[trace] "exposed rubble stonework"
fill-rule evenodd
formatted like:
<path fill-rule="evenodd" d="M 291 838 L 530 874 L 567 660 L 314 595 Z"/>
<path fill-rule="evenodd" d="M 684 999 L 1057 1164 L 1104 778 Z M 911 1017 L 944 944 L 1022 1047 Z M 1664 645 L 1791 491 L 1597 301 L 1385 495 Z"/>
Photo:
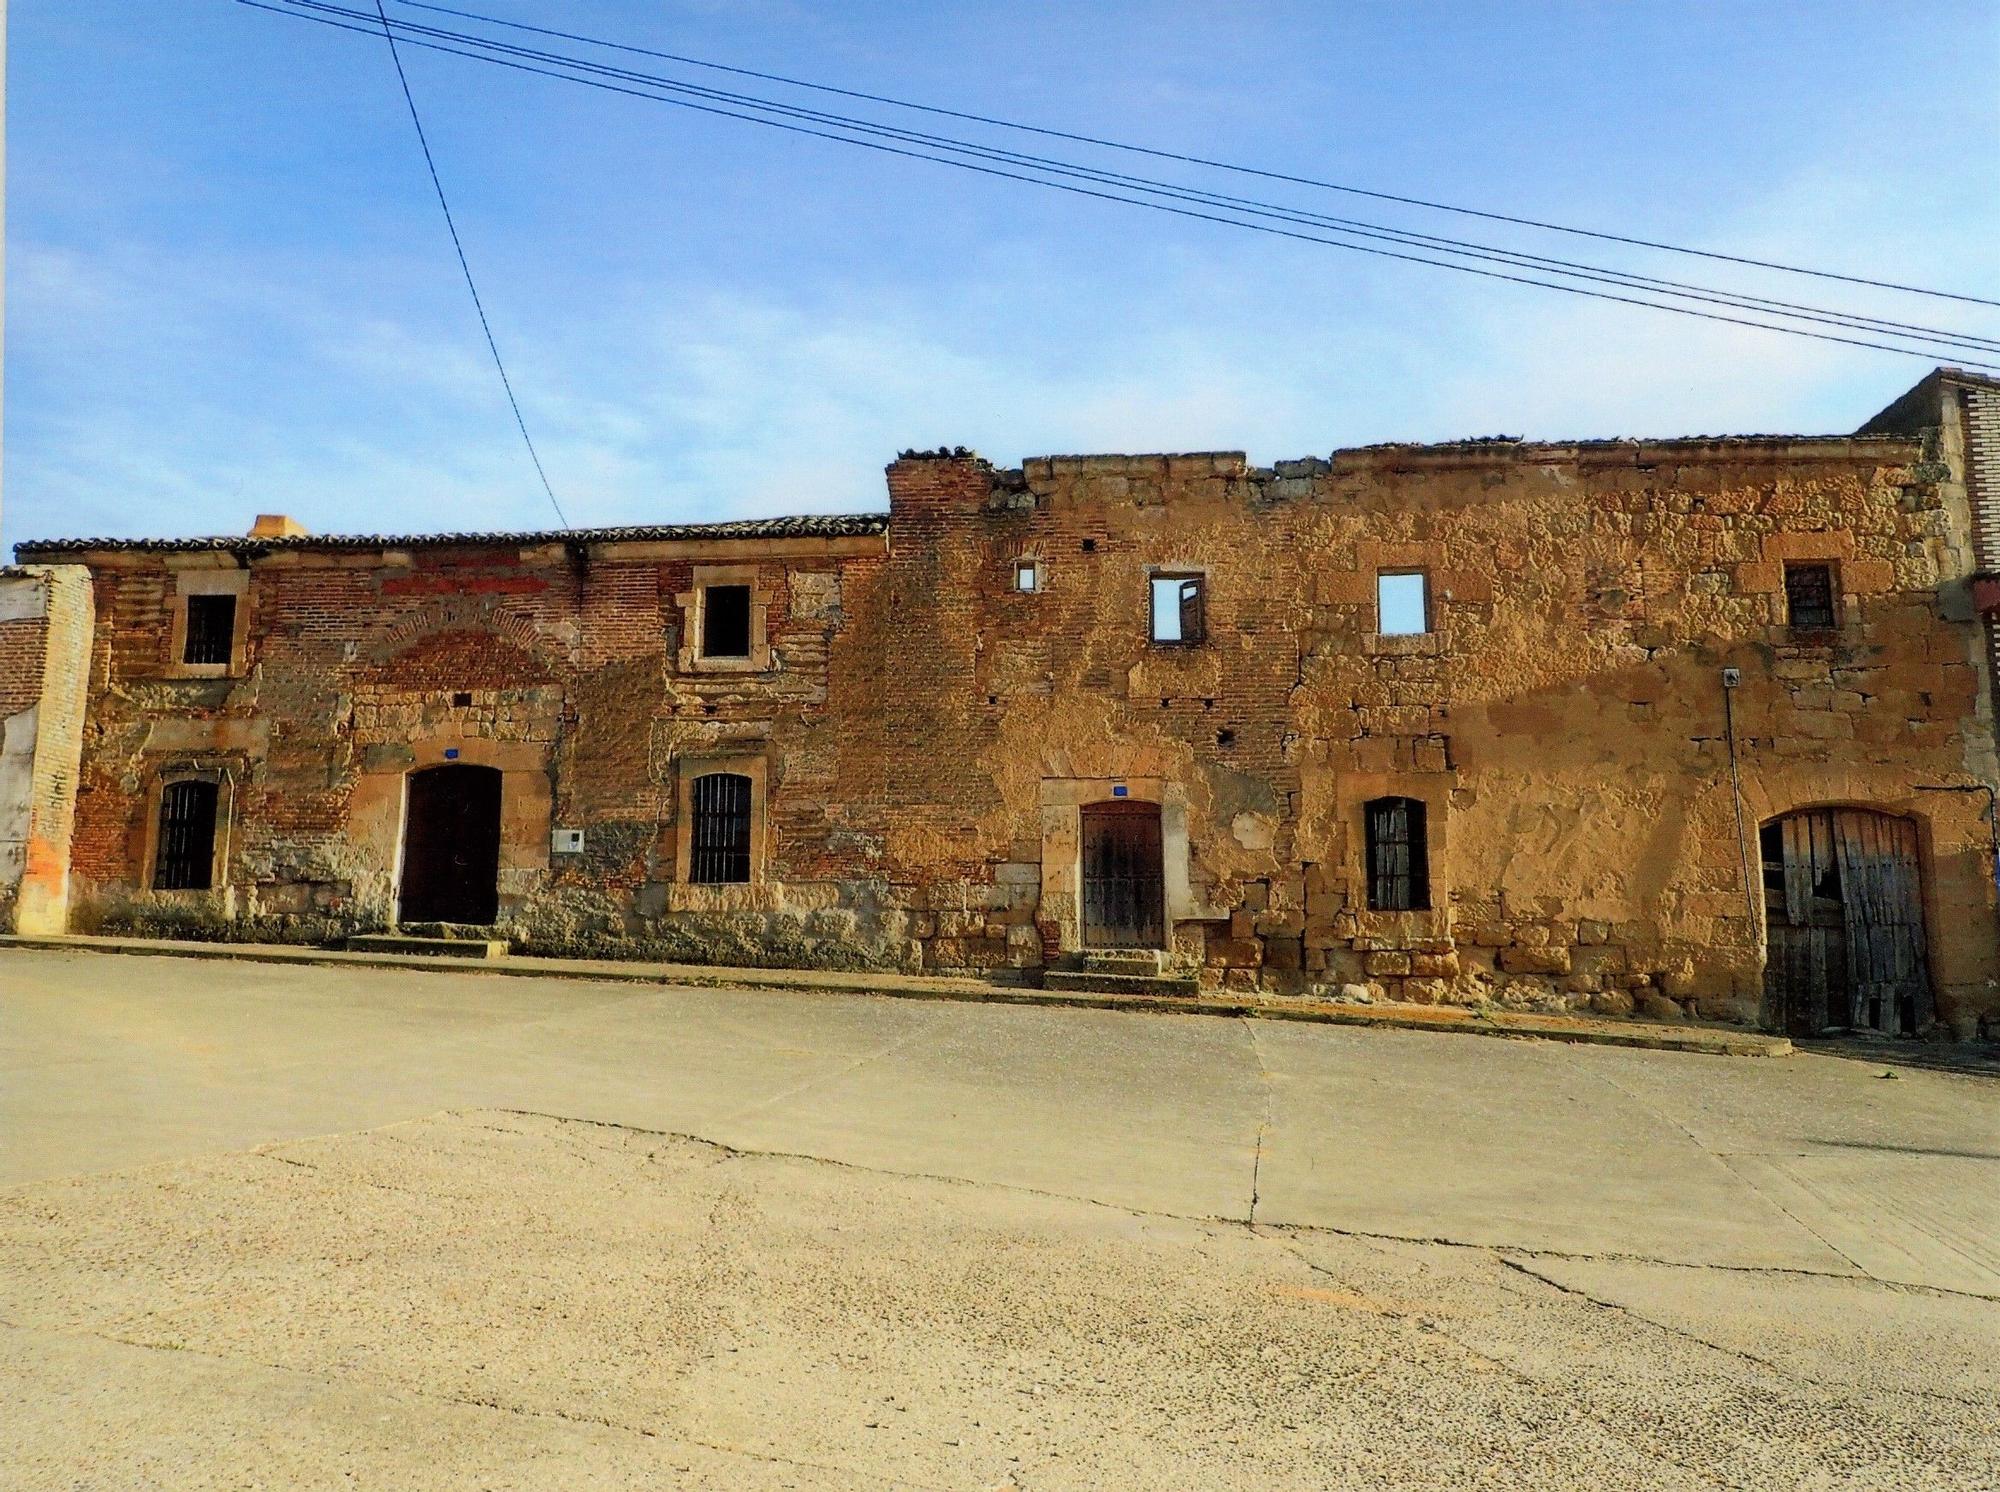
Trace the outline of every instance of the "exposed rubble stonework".
<path fill-rule="evenodd" d="M 1381 446 L 1255 469 L 1239 453 L 1041 458 L 1002 470 L 963 450 L 906 453 L 889 467 L 887 514 L 545 533 L 318 539 L 271 520 L 249 539 L 25 544 L 21 559 L 87 566 L 97 612 L 70 879 L 75 928 L 303 940 L 486 913 L 518 949 L 681 959 L 1012 972 L 1139 956 L 1217 987 L 1736 1020 L 1798 1030 L 1833 1025 L 1969 1034 L 2000 1014 L 1991 787 L 1999 777 L 1967 434 L 1988 382 L 1941 373 L 1855 436 Z"/>

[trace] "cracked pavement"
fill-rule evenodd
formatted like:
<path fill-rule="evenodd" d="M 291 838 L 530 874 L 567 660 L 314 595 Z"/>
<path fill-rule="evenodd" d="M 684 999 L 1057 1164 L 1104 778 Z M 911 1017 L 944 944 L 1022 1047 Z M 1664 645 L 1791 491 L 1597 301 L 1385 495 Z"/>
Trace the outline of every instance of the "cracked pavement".
<path fill-rule="evenodd" d="M 1870 1058 L 1733 1059 L 1213 1019 L 10 951 L 0 959 L 0 1480 L 25 1487 L 1053 1487 L 1992 1488 L 2000 1475 L 2000 1081 Z"/>

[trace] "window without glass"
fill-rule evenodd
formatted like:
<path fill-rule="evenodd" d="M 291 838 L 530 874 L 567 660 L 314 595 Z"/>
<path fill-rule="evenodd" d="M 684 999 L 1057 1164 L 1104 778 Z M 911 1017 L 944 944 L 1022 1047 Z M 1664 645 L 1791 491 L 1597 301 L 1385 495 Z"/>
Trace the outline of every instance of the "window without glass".
<path fill-rule="evenodd" d="M 1836 625 L 1834 605 L 1833 566 L 1827 563 L 1786 563 L 1784 573 L 1788 625 L 1802 628 L 1830 628 Z"/>
<path fill-rule="evenodd" d="M 184 780 L 165 784 L 161 792 L 153 885 L 156 890 L 207 890 L 212 883 L 218 789 L 214 781 Z"/>
<path fill-rule="evenodd" d="M 1371 800 L 1365 807 L 1369 906 L 1371 910 L 1425 910 L 1430 904 L 1425 814 L 1423 801 L 1400 796 Z"/>
<path fill-rule="evenodd" d="M 237 598 L 232 594 L 195 594 L 186 597 L 186 620 L 182 663 L 198 665 L 227 665 L 232 661 Z"/>
<path fill-rule="evenodd" d="M 1201 643 L 1205 637 L 1204 578 L 1198 575 L 1160 574 L 1151 578 L 1151 639 L 1154 643 L 1188 645 Z"/>
<path fill-rule="evenodd" d="M 690 795 L 692 814 L 689 877 L 696 884 L 737 884 L 749 882 L 751 857 L 751 778 L 735 773 L 710 773 L 694 779 Z"/>
<path fill-rule="evenodd" d="M 1032 561 L 1021 561 L 1015 565 L 1015 585 L 1017 590 L 1024 593 L 1032 593 L 1039 589 L 1039 577 L 1037 565 Z"/>
<path fill-rule="evenodd" d="M 703 619 L 702 656 L 709 658 L 749 658 L 751 650 L 751 589 L 749 585 L 734 584 L 730 585 L 710 585 L 703 588 Z"/>
<path fill-rule="evenodd" d="M 1385 635 L 1410 635 L 1429 631 L 1427 586 L 1426 577 L 1421 571 L 1378 574 L 1378 633 Z"/>

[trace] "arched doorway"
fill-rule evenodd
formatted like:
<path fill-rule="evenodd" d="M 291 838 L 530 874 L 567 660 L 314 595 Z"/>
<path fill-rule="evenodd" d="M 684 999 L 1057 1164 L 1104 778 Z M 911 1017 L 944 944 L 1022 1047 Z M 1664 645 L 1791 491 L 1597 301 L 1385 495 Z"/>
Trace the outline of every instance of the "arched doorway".
<path fill-rule="evenodd" d="M 1082 929 L 1085 948 L 1165 948 L 1164 886 L 1160 806 L 1155 803 L 1115 800 L 1082 806 L 1080 816 L 1083 907 Z"/>
<path fill-rule="evenodd" d="M 502 774 L 497 768 L 451 763 L 414 771 L 408 775 L 398 920 L 404 923 L 435 922 L 488 925 L 496 920 Z"/>
<path fill-rule="evenodd" d="M 1773 1022 L 1794 1036 L 1851 1029 L 1913 1035 L 1929 1024 L 1933 1015 L 1923 922 L 1921 870 L 1915 824 L 1904 817 L 1855 808 L 1816 808 L 1789 813 L 1764 825 L 1760 833 L 1766 910 L 1765 996 Z"/>

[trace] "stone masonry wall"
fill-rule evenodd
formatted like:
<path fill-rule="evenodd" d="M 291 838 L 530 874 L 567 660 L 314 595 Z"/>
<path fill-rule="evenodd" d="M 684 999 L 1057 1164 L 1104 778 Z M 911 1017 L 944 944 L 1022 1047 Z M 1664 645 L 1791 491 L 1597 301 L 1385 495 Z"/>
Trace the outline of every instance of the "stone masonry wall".
<path fill-rule="evenodd" d="M 1930 954 L 1942 1015 L 1959 1028 L 1996 1013 L 1994 865 L 1976 791 L 2000 774 L 1964 584 L 1972 571 L 1963 490 L 1913 436 L 1375 448 L 1253 469 L 1240 454 L 1044 458 L 1004 471 L 961 451 L 907 455 L 890 467 L 887 538 L 710 543 L 494 542 L 388 550 L 94 551 L 97 634 L 74 857 L 79 927 L 323 939 L 393 918 L 404 774 L 448 758 L 498 767 L 505 781 L 500 917 L 517 946 L 554 951 L 1006 972 L 1016 978 L 1077 957 L 1076 813 L 1119 790 L 1162 806 L 1172 956 L 1210 985 L 1284 993 L 1361 986 L 1375 996 L 1758 1020 L 1763 917 L 1757 826 L 1796 807 L 1852 803 L 1912 817 L 1923 835 Z M 676 869 L 685 778 L 711 761 L 760 774 L 758 875 L 746 886 L 688 886 Z M 228 817 L 224 883 L 210 893 L 150 892 L 146 863 L 159 782 L 198 771 L 222 783 Z M 1427 804 L 1434 902 L 1427 912 L 1370 912 L 1363 889 L 1362 804 L 1390 793 Z M 172 606 L 186 576 L 247 567 L 244 666 L 231 678 L 172 677 Z M 698 568 L 736 566 L 760 597 L 771 667 L 713 673 L 690 664 L 687 631 Z M 1148 642 L 1147 578 L 1155 568 L 1206 577 L 1207 641 L 1173 649 Z M 1841 625 L 1811 634 L 1784 625 L 1783 563 L 1804 558 L 1837 566 Z M 1433 603 L 1428 632 L 1385 637 L 1375 617 L 1378 572 L 1423 570 Z M 555 827 L 584 830 L 581 855 L 550 853 Z M 1040 565 L 1033 593 L 1013 585 L 1021 559 Z"/>

